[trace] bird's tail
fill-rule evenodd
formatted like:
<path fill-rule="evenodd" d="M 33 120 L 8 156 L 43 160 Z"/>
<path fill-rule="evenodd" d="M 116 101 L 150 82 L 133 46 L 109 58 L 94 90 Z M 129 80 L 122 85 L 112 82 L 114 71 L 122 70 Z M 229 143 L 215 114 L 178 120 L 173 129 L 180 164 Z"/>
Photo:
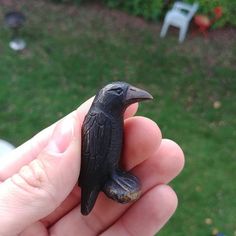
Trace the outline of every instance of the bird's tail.
<path fill-rule="evenodd" d="M 136 200 L 140 197 L 141 189 L 141 185 L 139 179 L 130 173 L 129 172 L 125 172 L 121 170 L 116 170 L 112 175 L 110 179 L 106 182 L 104 187 L 103 190 L 106 195 L 110 198 L 120 203 L 126 203 L 131 202 Z"/>
<path fill-rule="evenodd" d="M 81 213 L 84 215 L 88 215 L 92 209 L 98 196 L 99 192 L 99 188 L 96 188 L 91 191 L 88 189 L 83 189 L 82 187 L 81 200 Z"/>

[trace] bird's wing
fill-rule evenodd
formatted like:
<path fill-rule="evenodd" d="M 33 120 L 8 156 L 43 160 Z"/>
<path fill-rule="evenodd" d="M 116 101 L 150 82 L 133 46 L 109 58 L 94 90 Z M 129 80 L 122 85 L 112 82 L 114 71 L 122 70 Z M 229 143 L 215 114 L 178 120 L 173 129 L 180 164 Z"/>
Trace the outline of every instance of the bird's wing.
<path fill-rule="evenodd" d="M 82 150 L 82 171 L 88 178 L 98 171 L 102 171 L 105 167 L 105 163 L 107 155 L 110 149 L 112 124 L 111 121 L 104 113 L 100 112 L 101 113 L 91 113 L 87 116 L 83 126 L 82 137 L 83 137 Z"/>
<path fill-rule="evenodd" d="M 104 180 L 106 177 L 107 167 L 108 161 L 106 160 L 110 149 L 111 143 L 112 121 L 104 113 L 100 112 L 90 112 L 86 117 L 83 125 L 82 136 L 83 137 L 82 144 L 82 151 L 81 170 L 80 177 L 79 181 L 82 189 L 82 208 L 87 206 L 92 209 Z"/>

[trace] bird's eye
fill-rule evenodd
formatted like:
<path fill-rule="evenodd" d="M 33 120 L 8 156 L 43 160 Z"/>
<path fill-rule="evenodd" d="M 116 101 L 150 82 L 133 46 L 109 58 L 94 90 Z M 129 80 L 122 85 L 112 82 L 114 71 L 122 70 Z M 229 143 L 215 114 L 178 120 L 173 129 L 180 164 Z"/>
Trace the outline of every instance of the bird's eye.
<path fill-rule="evenodd" d="M 116 89 L 117 94 L 121 95 L 119 94 L 121 94 L 123 90 L 121 88 L 117 88 L 119 89 Z"/>
<path fill-rule="evenodd" d="M 120 88 L 115 88 L 111 89 L 112 92 L 118 94 L 118 95 L 122 94 L 123 90 Z"/>

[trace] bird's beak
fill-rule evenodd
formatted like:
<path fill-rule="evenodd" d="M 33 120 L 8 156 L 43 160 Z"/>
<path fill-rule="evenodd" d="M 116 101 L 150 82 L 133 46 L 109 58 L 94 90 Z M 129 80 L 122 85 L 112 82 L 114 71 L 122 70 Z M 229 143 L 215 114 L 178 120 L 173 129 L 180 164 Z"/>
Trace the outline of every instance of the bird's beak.
<path fill-rule="evenodd" d="M 152 95 L 145 91 L 140 89 L 133 86 L 129 86 L 128 91 L 127 90 L 125 101 L 127 105 L 137 102 L 144 100 L 146 100 L 153 99 Z"/>

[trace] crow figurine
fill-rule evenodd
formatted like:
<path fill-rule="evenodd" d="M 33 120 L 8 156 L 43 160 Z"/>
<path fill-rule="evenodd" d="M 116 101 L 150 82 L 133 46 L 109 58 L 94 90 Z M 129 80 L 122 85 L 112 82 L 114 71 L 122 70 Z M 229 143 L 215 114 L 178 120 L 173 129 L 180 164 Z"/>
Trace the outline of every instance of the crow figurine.
<path fill-rule="evenodd" d="M 140 190 L 141 186 L 138 178 L 131 174 L 120 169 L 119 162 L 122 151 L 123 139 L 123 126 L 124 120 L 123 116 L 126 109 L 130 104 L 144 100 L 152 99 L 152 96 L 147 92 L 132 86 L 124 82 L 114 82 L 103 87 L 97 94 L 88 113 L 85 118 L 82 128 L 82 151 L 81 170 L 79 180 L 79 184 L 81 187 L 81 213 L 84 215 L 88 215 L 93 207 L 100 191 L 102 191 L 110 198 L 120 203 L 127 203 L 136 200 L 140 195 Z"/>

